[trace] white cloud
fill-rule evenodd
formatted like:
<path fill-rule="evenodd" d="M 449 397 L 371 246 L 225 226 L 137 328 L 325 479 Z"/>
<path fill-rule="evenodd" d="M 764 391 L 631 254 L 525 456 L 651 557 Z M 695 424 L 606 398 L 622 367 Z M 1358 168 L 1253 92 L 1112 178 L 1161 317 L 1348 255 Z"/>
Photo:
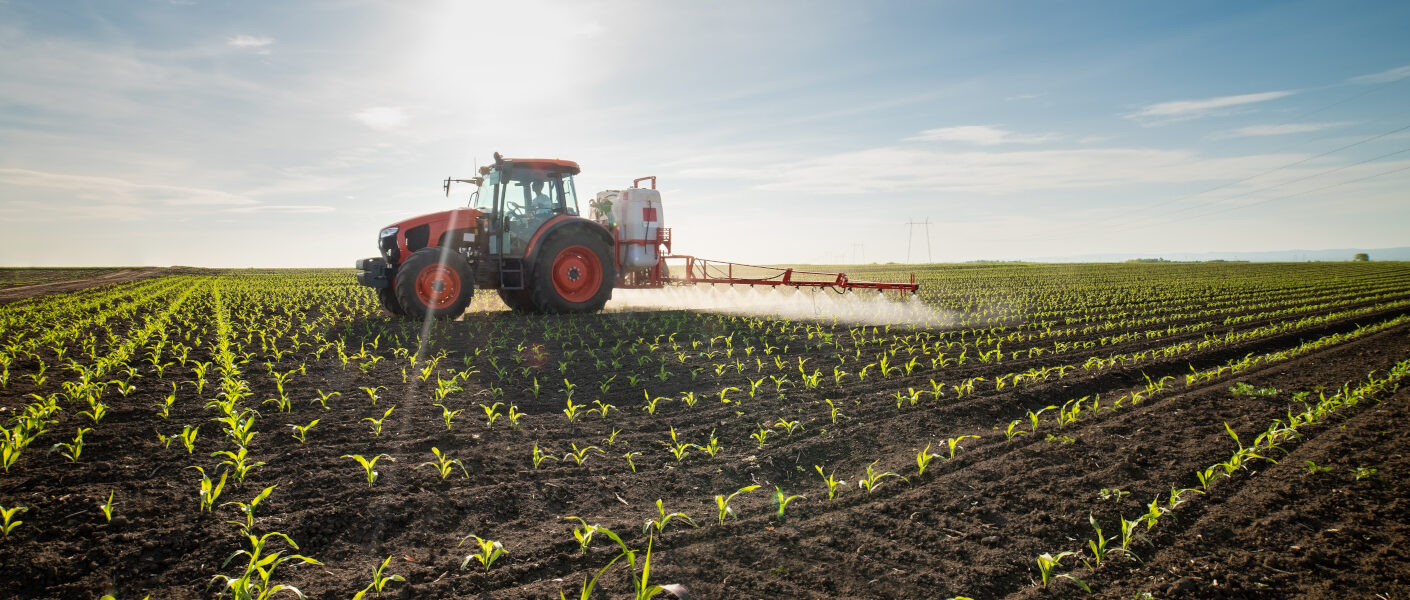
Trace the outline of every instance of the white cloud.
<path fill-rule="evenodd" d="M 1392 82 L 1410 78 L 1410 65 L 1406 65 L 1371 74 L 1359 76 L 1348 79 L 1348 82 L 1359 84 L 1371 84 Z"/>
<path fill-rule="evenodd" d="M 273 38 L 247 35 L 242 34 L 233 37 L 227 38 L 227 44 L 234 47 L 244 49 L 253 49 L 259 54 L 270 54 L 270 47 L 274 42 Z"/>
<path fill-rule="evenodd" d="M 1323 123 L 1296 123 L 1257 125 L 1243 127 L 1217 135 L 1217 138 L 1268 136 L 1315 132 L 1355 124 L 1352 122 L 1327 122 Z"/>
<path fill-rule="evenodd" d="M 404 125 L 408 120 L 408 116 L 405 110 L 397 107 L 370 107 L 352 115 L 352 117 L 370 128 L 381 131 L 389 130 Z"/>
<path fill-rule="evenodd" d="M 1225 96 L 1204 99 L 1171 101 L 1148 105 L 1133 113 L 1126 115 L 1126 118 L 1172 120 L 1197 118 L 1214 114 L 1219 114 L 1226 109 L 1275 100 L 1294 95 L 1295 91 L 1282 90 L 1257 93 Z"/>
<path fill-rule="evenodd" d="M 1141 148 L 1117 148 L 998 152 L 950 152 L 901 147 L 884 147 L 796 161 L 768 164 L 713 165 L 681 172 L 681 176 L 706 179 L 721 178 L 757 182 L 753 189 L 814 194 L 896 194 L 909 192 L 996 195 L 1108 188 L 1138 185 L 1162 185 L 1231 180 L 1283 165 L 1304 156 L 1289 154 L 1271 154 L 1225 158 L 1208 158 L 1191 151 Z M 849 173 L 846 186 L 836 185 L 836 173 Z"/>
<path fill-rule="evenodd" d="M 255 200 L 239 195 L 221 191 L 173 185 L 137 183 L 114 177 L 66 174 L 13 168 L 0 168 L 0 185 L 23 188 L 55 190 L 64 193 L 70 197 L 106 205 L 144 205 L 159 204 L 169 206 L 194 206 L 245 205 L 256 204 Z"/>
<path fill-rule="evenodd" d="M 1010 143 L 1032 144 L 1055 139 L 1054 135 L 1021 135 L 992 126 L 982 125 L 971 125 L 932 129 L 926 130 L 915 136 L 909 137 L 905 141 L 951 141 L 969 143 L 981 145 L 994 145 Z"/>

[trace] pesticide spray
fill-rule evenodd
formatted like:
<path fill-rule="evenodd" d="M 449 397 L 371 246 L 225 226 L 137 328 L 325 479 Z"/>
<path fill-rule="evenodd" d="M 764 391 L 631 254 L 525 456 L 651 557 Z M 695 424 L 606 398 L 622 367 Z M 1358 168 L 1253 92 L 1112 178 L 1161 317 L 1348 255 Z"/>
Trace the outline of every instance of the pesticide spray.
<path fill-rule="evenodd" d="M 661 289 L 616 289 L 605 308 L 609 311 L 672 310 L 708 311 L 726 314 L 835 322 L 843 324 L 880 325 L 913 325 L 931 328 L 941 328 L 951 326 L 958 322 L 958 315 L 927 305 L 914 295 L 900 299 L 877 292 L 856 292 L 838 293 L 826 289 L 818 290 L 771 286 L 713 285 L 667 285 Z"/>

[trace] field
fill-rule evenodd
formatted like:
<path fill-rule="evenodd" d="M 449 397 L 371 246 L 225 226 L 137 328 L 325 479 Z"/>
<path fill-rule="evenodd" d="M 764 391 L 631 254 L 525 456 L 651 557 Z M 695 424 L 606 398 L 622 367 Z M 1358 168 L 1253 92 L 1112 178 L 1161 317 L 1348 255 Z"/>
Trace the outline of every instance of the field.
<path fill-rule="evenodd" d="M 170 274 L 0 304 L 0 424 L 4 424 L 0 598 L 230 598 L 232 586 L 292 585 L 312 599 L 348 599 L 384 577 L 383 598 L 573 598 L 597 574 L 595 598 L 633 597 L 637 578 L 686 586 L 692 598 L 1241 598 L 1402 597 L 1410 582 L 1410 394 L 1398 385 L 1410 370 L 1410 263 L 1301 264 L 939 265 L 921 273 L 920 314 L 910 304 L 868 305 L 870 323 L 672 310 L 623 310 L 573 317 L 515 316 L 486 292 L 461 321 L 426 323 L 391 320 L 347 271 L 292 270 Z M 855 279 L 904 277 L 900 266 L 848 272 Z M 486 566 L 474 535 L 505 552 Z"/>

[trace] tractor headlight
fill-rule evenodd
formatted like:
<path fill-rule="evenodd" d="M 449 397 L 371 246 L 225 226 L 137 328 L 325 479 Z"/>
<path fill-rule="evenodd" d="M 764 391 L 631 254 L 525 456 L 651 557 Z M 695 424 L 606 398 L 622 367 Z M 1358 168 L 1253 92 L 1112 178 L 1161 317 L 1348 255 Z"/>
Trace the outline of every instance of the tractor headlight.
<path fill-rule="evenodd" d="M 379 238 L 393 236 L 399 231 L 399 227 L 393 226 L 381 230 L 379 234 Z"/>

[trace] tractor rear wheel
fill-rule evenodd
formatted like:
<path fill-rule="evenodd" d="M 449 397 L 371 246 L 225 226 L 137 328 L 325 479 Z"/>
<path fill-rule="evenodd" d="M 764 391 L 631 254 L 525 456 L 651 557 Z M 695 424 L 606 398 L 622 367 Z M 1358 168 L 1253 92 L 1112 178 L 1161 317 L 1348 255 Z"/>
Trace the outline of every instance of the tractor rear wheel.
<path fill-rule="evenodd" d="M 468 262 L 463 255 L 453 251 L 447 252 L 442 259 L 442 247 L 427 247 L 413 253 L 397 270 L 394 285 L 396 299 L 407 316 L 420 319 L 428 318 L 454 319 L 463 313 L 473 298 L 474 277 Z"/>
<path fill-rule="evenodd" d="M 390 287 L 376 288 L 377 295 L 384 309 L 389 313 L 395 316 L 405 316 L 405 311 L 397 300 L 394 288 Z"/>
<path fill-rule="evenodd" d="M 569 229 L 559 232 L 547 241 L 537 255 L 532 276 L 532 293 L 533 303 L 539 312 L 550 314 L 585 313 L 601 310 L 611 295 L 616 277 L 610 246 L 598 237 L 581 229 Z"/>
<path fill-rule="evenodd" d="M 505 305 L 509 307 L 511 311 L 522 314 L 535 312 L 531 295 L 528 289 L 512 290 L 498 289 L 499 296 Z"/>

